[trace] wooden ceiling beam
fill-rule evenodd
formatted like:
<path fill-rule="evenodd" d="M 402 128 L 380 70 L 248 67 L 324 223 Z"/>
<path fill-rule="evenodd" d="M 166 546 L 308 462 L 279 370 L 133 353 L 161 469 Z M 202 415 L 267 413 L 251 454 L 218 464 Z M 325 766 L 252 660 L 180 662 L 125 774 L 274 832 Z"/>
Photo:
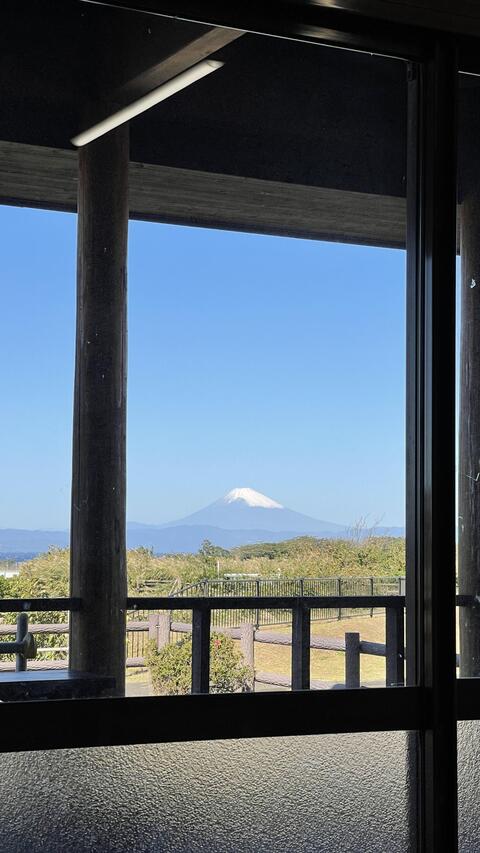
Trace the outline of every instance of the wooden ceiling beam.
<path fill-rule="evenodd" d="M 136 219 L 248 232 L 397 248 L 404 248 L 406 221 L 405 198 L 348 191 L 327 187 L 318 187 L 131 162 L 129 179 L 130 217 Z M 75 212 L 77 203 L 77 153 L 72 151 L 6 142 L 0 142 L 0 203 L 60 210 Z"/>
<path fill-rule="evenodd" d="M 136 101 L 218 51 L 243 35 L 243 31 L 231 29 L 196 27 L 203 30 L 197 37 L 180 46 L 176 45 L 172 52 L 165 57 L 165 46 L 168 42 L 168 37 L 164 43 L 161 30 L 153 35 L 146 51 L 146 43 L 129 41 L 126 31 L 122 30 L 122 39 L 116 43 L 117 51 L 124 51 L 126 69 L 120 68 L 131 76 L 118 83 L 111 75 L 110 63 L 105 63 L 103 54 L 99 66 L 98 82 L 100 89 L 97 97 L 83 104 L 81 112 L 83 117 L 78 133 L 104 120 L 117 111 L 130 105 Z M 133 68 L 129 67 L 132 56 L 134 61 Z M 121 47 L 123 39 L 127 40 Z"/>
<path fill-rule="evenodd" d="M 113 100 L 122 105 L 129 103 L 165 83 L 237 39 L 244 34 L 241 30 L 228 29 L 213 27 L 170 55 L 159 62 L 143 70 L 112 93 Z"/>

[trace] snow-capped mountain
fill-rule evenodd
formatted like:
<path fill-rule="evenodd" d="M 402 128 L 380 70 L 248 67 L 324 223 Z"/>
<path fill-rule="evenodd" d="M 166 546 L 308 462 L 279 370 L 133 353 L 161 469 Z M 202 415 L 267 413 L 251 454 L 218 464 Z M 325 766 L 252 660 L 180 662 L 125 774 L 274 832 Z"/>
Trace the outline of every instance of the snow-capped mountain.
<path fill-rule="evenodd" d="M 226 530 L 260 530 L 264 531 L 324 535 L 328 533 L 334 535 L 346 530 L 344 526 L 331 522 L 318 520 L 289 509 L 267 496 L 249 487 L 242 487 L 233 489 L 212 504 L 186 517 L 162 526 L 167 527 L 208 525 Z"/>
<path fill-rule="evenodd" d="M 229 504 L 237 501 L 242 501 L 249 506 L 276 509 L 283 509 L 284 507 L 279 503 L 253 489 L 246 487 L 241 488 L 234 488 L 216 503 L 225 503 Z"/>
<path fill-rule="evenodd" d="M 346 526 L 316 519 L 287 508 L 275 500 L 249 487 L 236 487 L 221 498 L 204 508 L 186 517 L 166 524 L 154 525 L 131 522 L 127 526 L 127 546 L 132 549 L 141 546 L 151 547 L 156 554 L 173 553 L 194 553 L 200 548 L 203 541 L 207 539 L 216 545 L 229 549 L 237 546 L 265 542 L 276 542 L 304 535 L 311 535 L 321 538 L 336 538 L 349 537 L 353 534 Z M 40 553 L 52 545 L 66 547 L 69 540 L 68 531 L 0 530 L 0 554 L 16 554 L 22 559 L 21 553 Z M 404 528 L 375 528 L 374 535 L 404 536 Z"/>

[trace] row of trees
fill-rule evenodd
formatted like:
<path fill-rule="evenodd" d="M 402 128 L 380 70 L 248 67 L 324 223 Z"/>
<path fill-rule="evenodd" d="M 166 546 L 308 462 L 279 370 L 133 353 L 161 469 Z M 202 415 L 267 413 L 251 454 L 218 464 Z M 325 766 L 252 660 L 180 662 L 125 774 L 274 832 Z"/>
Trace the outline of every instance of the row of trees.
<path fill-rule="evenodd" d="M 128 550 L 127 557 L 129 589 L 131 594 L 139 593 L 146 581 L 178 581 L 183 585 L 207 578 L 214 578 L 228 574 L 255 574 L 261 577 L 282 577 L 287 578 L 314 577 L 397 576 L 405 573 L 405 543 L 403 538 L 369 536 L 359 540 L 321 539 L 301 537 L 284 542 L 249 545 L 227 551 L 205 541 L 197 554 L 179 554 L 156 556 L 147 547 Z M 66 596 L 69 592 L 69 549 L 52 548 L 48 552 L 21 564 L 20 575 L 8 579 L 0 576 L 0 597 Z M 169 584 L 164 587 L 167 594 Z"/>

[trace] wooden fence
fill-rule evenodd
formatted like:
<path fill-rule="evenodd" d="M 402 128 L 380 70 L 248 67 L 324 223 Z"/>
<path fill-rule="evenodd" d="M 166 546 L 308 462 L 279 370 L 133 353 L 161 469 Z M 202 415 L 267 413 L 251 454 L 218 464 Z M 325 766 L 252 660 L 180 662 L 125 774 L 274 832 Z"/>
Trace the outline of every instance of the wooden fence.
<path fill-rule="evenodd" d="M 312 679 L 309 686 L 313 689 L 322 689 L 334 687 L 360 687 L 360 654 L 386 657 L 386 684 L 391 685 L 403 682 L 403 668 L 404 650 L 399 648 L 395 626 L 397 621 L 388 615 L 396 612 L 386 610 L 386 644 L 362 640 L 358 632 L 346 632 L 343 638 L 328 638 L 315 635 L 310 636 L 310 649 L 345 653 L 345 683 L 339 684 Z M 246 663 L 255 672 L 255 683 L 290 688 L 292 681 L 288 676 L 255 671 L 254 651 L 255 643 L 285 646 L 292 646 L 292 635 L 259 629 L 252 623 L 247 623 L 239 627 L 214 627 L 215 632 L 225 634 L 239 641 Z M 192 623 L 173 621 L 168 613 L 149 613 L 149 620 L 131 620 L 127 622 L 127 648 L 132 646 L 128 639 L 140 634 L 147 635 L 149 640 L 153 640 L 159 650 L 170 642 L 172 633 L 183 634 L 192 633 Z M 37 648 L 40 653 L 67 652 L 67 646 L 42 648 L 40 638 L 47 635 L 68 636 L 69 623 L 31 623 L 28 627 L 29 633 L 39 638 Z M 66 656 L 62 659 L 32 660 L 27 664 L 30 670 L 51 670 L 64 669 L 67 663 Z M 145 666 L 144 654 L 134 656 L 130 654 L 127 658 L 127 667 L 134 668 Z M 0 625 L 0 637 L 13 636 L 16 631 L 16 625 Z M 15 670 L 14 661 L 0 661 L 0 672 Z"/>
<path fill-rule="evenodd" d="M 405 650 L 399 647 L 395 619 L 389 618 L 387 611 L 385 644 L 361 640 L 359 632 L 346 632 L 343 639 L 311 635 L 309 645 L 310 649 L 345 653 L 345 683 L 333 686 L 354 688 L 360 686 L 360 654 L 386 657 L 386 684 L 390 686 L 404 682 L 403 674 Z M 239 642 L 246 663 L 255 673 L 255 682 L 291 688 L 291 679 L 287 676 L 269 673 L 262 673 L 255 671 L 254 651 L 255 643 L 277 645 L 291 647 L 293 643 L 292 635 L 273 631 L 258 630 L 252 623 L 247 623 L 239 628 L 215 628 L 216 633 L 226 634 Z M 169 614 L 152 614 L 149 621 L 149 635 L 156 643 L 158 649 L 163 648 L 170 640 L 170 633 L 192 633 L 192 623 L 170 621 Z M 310 680 L 310 688 L 315 689 L 332 688 L 332 682 Z M 143 623 L 135 623 L 140 627 Z"/>

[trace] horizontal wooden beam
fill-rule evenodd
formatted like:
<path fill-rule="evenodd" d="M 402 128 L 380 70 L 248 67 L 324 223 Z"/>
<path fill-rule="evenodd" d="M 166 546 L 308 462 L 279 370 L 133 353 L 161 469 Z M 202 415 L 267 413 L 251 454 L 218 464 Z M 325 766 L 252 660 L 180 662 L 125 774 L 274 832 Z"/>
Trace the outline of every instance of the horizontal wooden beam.
<path fill-rule="evenodd" d="M 397 248 L 403 248 L 405 240 L 405 199 L 348 191 L 327 187 L 322 188 L 132 162 L 130 166 L 130 217 L 136 219 L 239 231 Z M 0 142 L 0 203 L 75 212 L 77 197 L 77 154 L 73 151 L 5 142 Z"/>
<path fill-rule="evenodd" d="M 405 246 L 405 199 L 256 179 L 132 163 L 130 181 L 132 218 L 258 233 L 398 248 Z"/>

